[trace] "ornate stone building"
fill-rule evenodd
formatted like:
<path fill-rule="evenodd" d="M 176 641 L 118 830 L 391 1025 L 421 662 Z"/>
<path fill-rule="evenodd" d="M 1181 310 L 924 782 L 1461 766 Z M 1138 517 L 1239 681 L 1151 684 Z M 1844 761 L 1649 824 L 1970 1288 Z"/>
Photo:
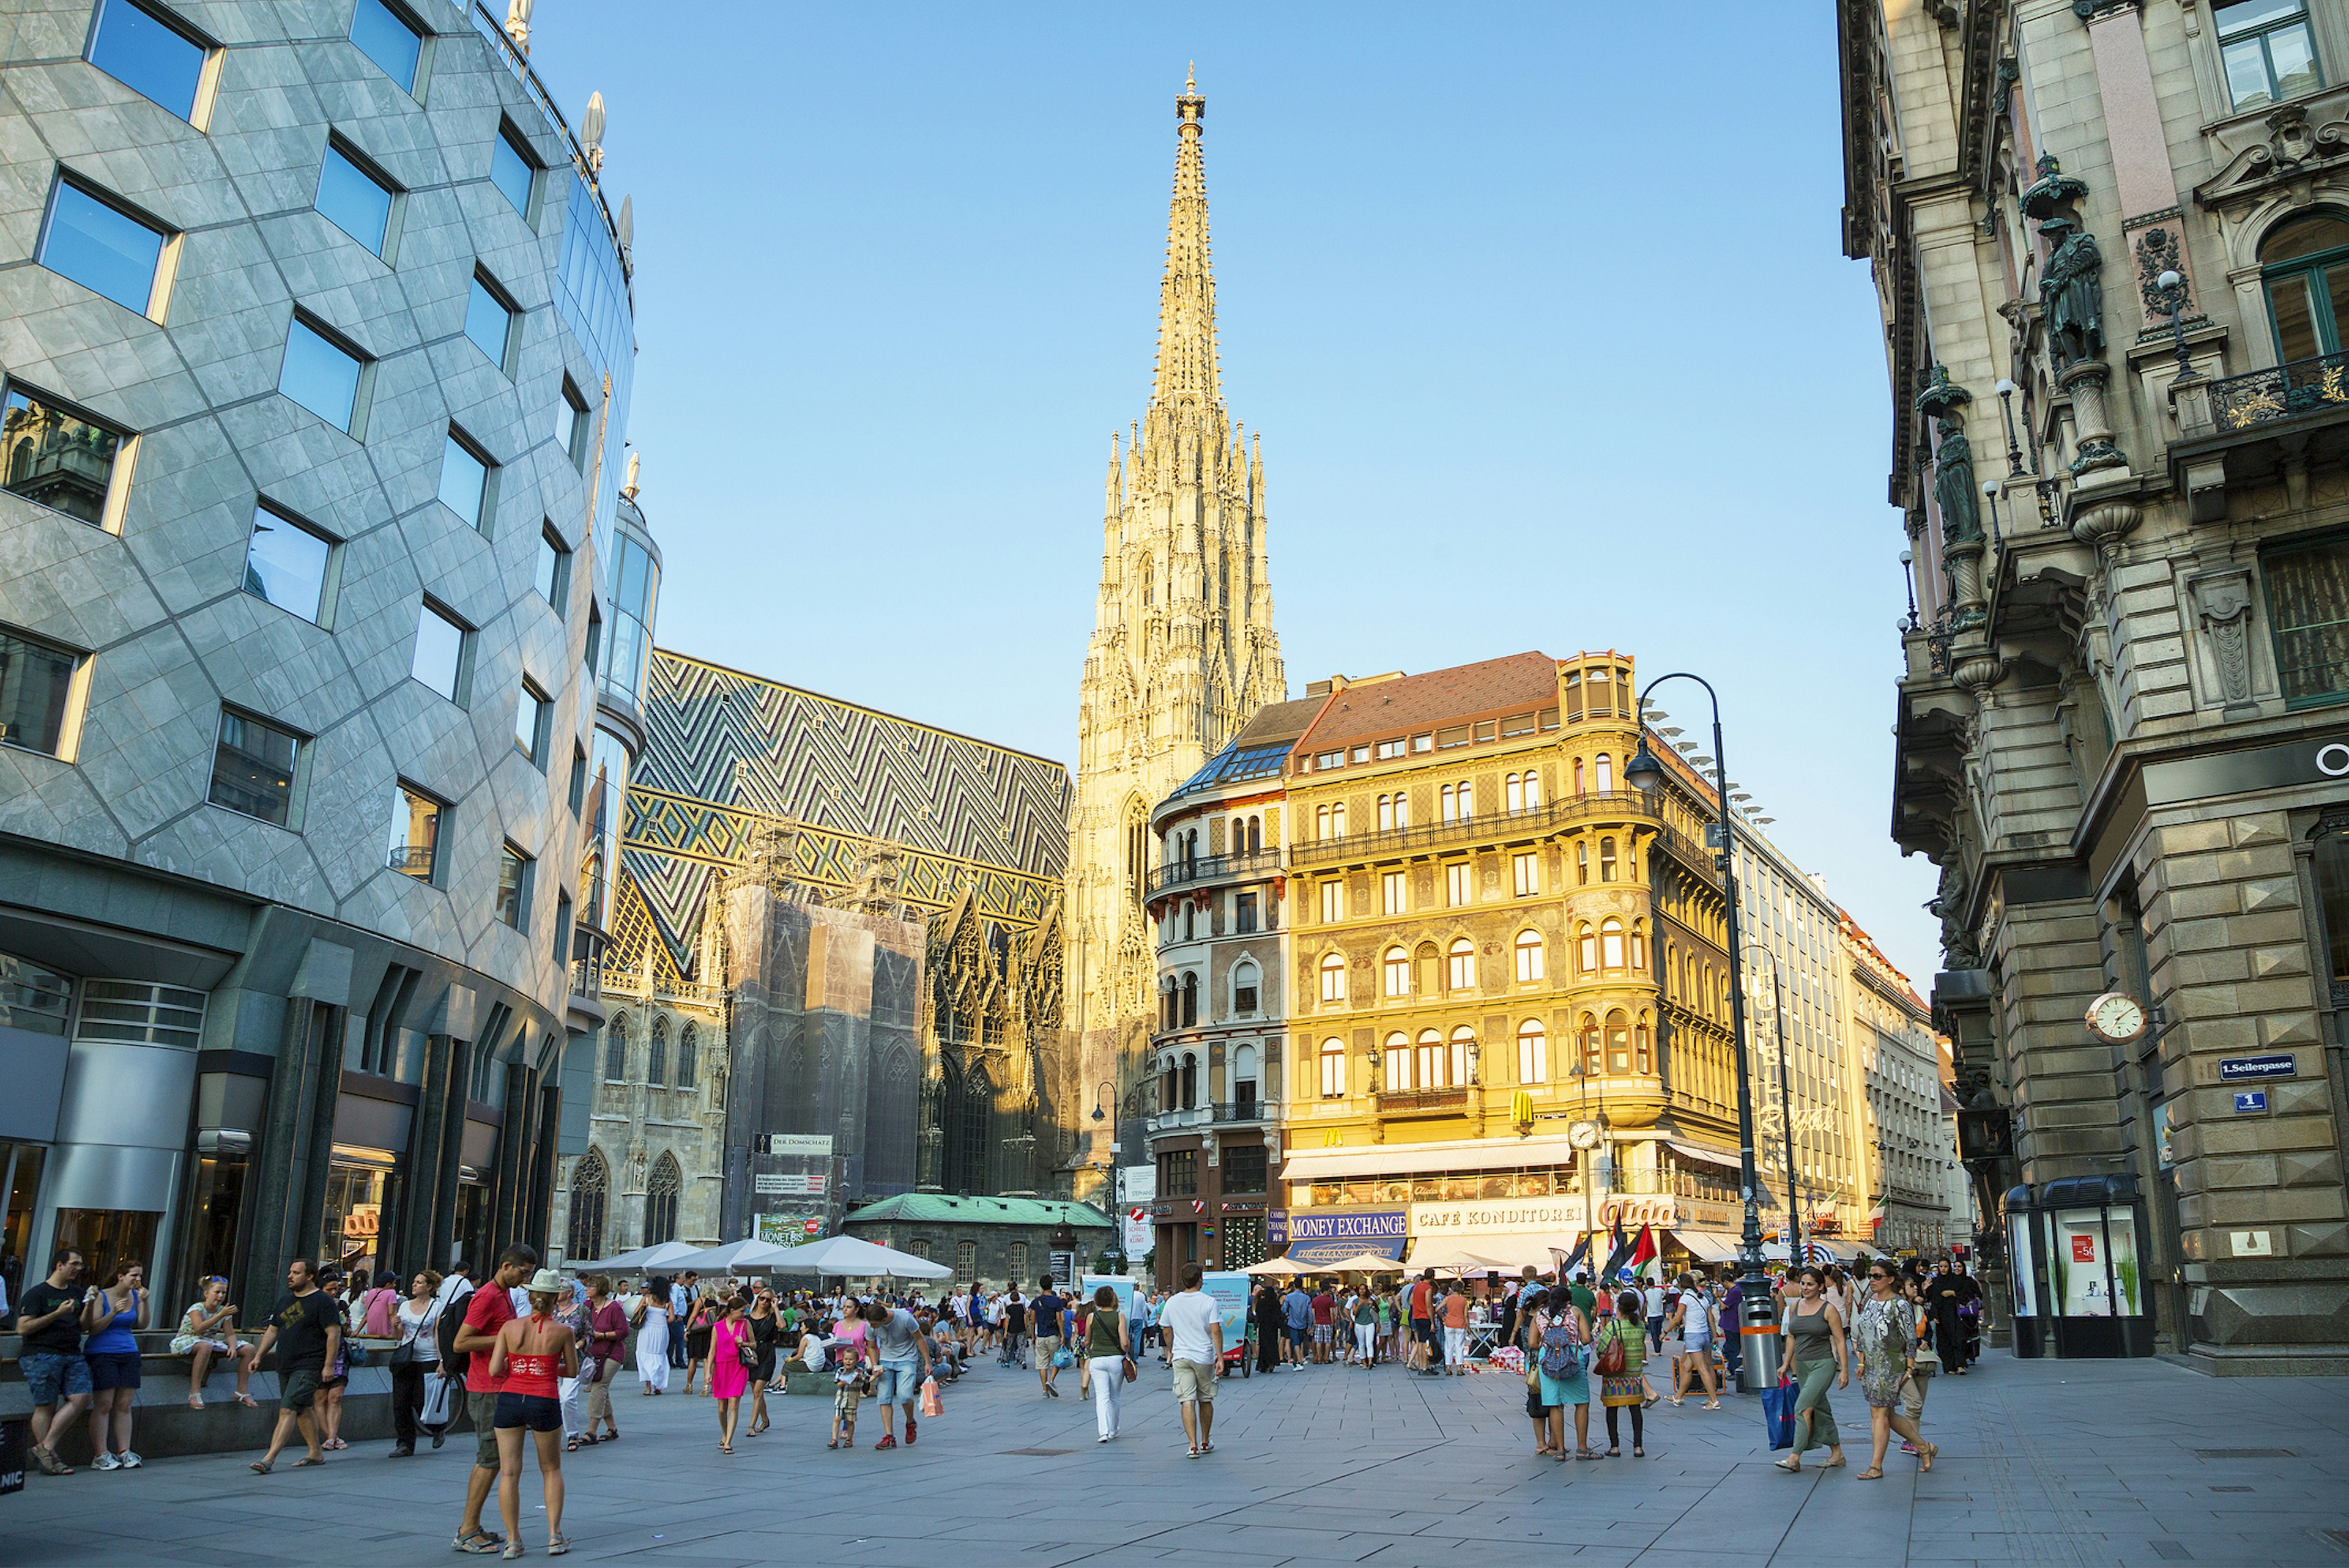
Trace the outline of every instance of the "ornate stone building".
<path fill-rule="evenodd" d="M 1202 148 L 1205 101 L 1190 82 L 1176 101 L 1178 140 L 1152 397 L 1127 446 L 1113 438 L 1103 518 L 1102 576 L 1080 691 L 1078 758 L 1069 825 L 1068 934 L 1076 1046 L 1069 1089 L 1089 1102 L 1101 1083 L 1133 1086 L 1146 1058 L 1155 969 L 1142 903 L 1150 867 L 1149 810 L 1226 744 L 1257 709 L 1287 695 L 1268 579 L 1262 456 L 1228 416 L 1221 393 Z M 1109 1163 L 1107 1124 L 1081 1123 L 1092 1136 L 1070 1171 L 1079 1197 L 1093 1191 Z"/>
<path fill-rule="evenodd" d="M 1896 841 L 1939 863 L 1944 963 L 1931 999 L 1955 1047 L 1961 1144 L 1979 1179 L 1995 1304 L 2070 1320 L 2026 1347 L 2071 1354 L 2169 1347 L 2216 1371 L 2349 1368 L 2349 1197 L 2342 1173 L 2349 959 L 2349 408 L 2339 288 L 2349 273 L 2349 9 L 2335 0 L 2199 5 L 2111 0 L 1973 0 L 1964 5 L 1838 5 L 1847 176 L 1845 252 L 1872 263 L 1893 387 L 1889 501 L 1901 510 L 1917 583 L 1897 700 Z M 2095 1198 L 2122 1218 L 2109 1234 L 2059 1233 L 2056 1210 Z M 2092 1030 L 2090 1002 L 2114 991 L 2128 998 Z"/>
<path fill-rule="evenodd" d="M 1075 1145 L 1070 1097 L 1055 1088 L 1061 1070 L 1061 891 L 1069 784 L 1060 764 L 812 692 L 659 649 L 641 686 L 645 748 L 630 774 L 600 989 L 610 1021 L 593 1041 L 596 1073 L 586 1139 L 570 1162 L 556 1233 L 585 1238 L 580 1205 L 602 1177 L 606 1253 L 659 1239 L 733 1240 L 787 1219 L 833 1227 L 854 1203 L 917 1191 L 1027 1195 L 1052 1191 Z M 829 1140 L 823 1156 L 774 1155 L 777 1140 Z M 690 1026 L 695 1054 L 678 1054 Z"/>
<path fill-rule="evenodd" d="M 1123 1105 L 1123 1140 L 1143 1133 L 1153 1171 L 1154 1276 L 1173 1288 L 1183 1263 L 1198 1262 L 1207 1268 L 1243 1268 L 1267 1256 L 1267 1215 L 1280 1160 L 1285 1021 L 1289 1016 L 1283 806 L 1290 752 L 1328 700 L 1320 696 L 1266 706 L 1229 744 L 1154 810 L 1150 824 L 1159 860 L 1146 891 L 1158 965 L 1150 1079 L 1131 1091 Z"/>
<path fill-rule="evenodd" d="M 1712 787 L 1659 736 L 1668 779 L 1653 799 L 1620 781 L 1639 741 L 1632 659 L 1609 651 L 1557 659 L 1531 652 L 1450 669 L 1312 685 L 1328 701 L 1293 750 L 1287 796 L 1291 996 L 1282 1171 L 1289 1235 L 1336 1212 L 1408 1242 L 1414 1264 L 1464 1252 L 1512 1267 L 1548 1262 L 1588 1220 L 1656 1224 L 1671 1260 L 1727 1258 L 1737 1191 L 1736 1080 L 1729 1036 L 1723 878 L 1702 840 Z M 1569 1129 L 1585 1120 L 1599 1130 L 1592 1148 L 1578 1151 Z"/>
<path fill-rule="evenodd" d="M 1943 1111 L 1942 1047 L 1931 1031 L 1930 1007 L 1848 913 L 1838 909 L 1837 956 L 1846 1021 L 1846 1070 L 1855 1081 L 1852 1095 L 1854 1155 L 1860 1171 L 1856 1196 L 1866 1200 L 1866 1212 L 1846 1230 L 1888 1252 L 1930 1255 L 1970 1240 L 1969 1205 L 1951 1206 L 1951 1173 L 1958 1169 L 1953 1121 Z"/>

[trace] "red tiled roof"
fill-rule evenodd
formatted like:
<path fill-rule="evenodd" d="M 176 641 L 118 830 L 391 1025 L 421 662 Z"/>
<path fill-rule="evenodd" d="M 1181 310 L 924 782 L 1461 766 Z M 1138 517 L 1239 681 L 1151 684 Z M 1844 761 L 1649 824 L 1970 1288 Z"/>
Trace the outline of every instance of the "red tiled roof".
<path fill-rule="evenodd" d="M 1464 722 L 1473 717 L 1495 716 L 1557 706 L 1557 661 L 1537 651 L 1381 681 L 1337 692 L 1320 718 L 1309 730 L 1300 745 L 1307 750 L 1359 739 L 1424 730 L 1436 725 Z"/>

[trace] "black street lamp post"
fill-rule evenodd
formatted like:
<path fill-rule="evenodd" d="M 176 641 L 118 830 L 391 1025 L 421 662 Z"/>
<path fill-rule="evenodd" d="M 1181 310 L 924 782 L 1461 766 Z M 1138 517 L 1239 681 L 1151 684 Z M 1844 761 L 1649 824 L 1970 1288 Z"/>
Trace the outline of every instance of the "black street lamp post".
<path fill-rule="evenodd" d="M 1112 1262 L 1112 1273 L 1126 1273 L 1128 1263 L 1123 1251 L 1123 1195 L 1118 1189 L 1117 1174 L 1120 1151 L 1117 1131 L 1117 1109 L 1116 1087 L 1113 1080 L 1104 1080 L 1097 1088 L 1096 1101 L 1091 1119 L 1096 1122 L 1108 1120 L 1111 1141 L 1104 1178 L 1109 1196 L 1107 1205 L 1113 1229 L 1109 1253 Z M 1109 1109 L 1104 1109 L 1104 1099 Z"/>
<path fill-rule="evenodd" d="M 1707 691 L 1713 708 L 1713 758 L 1720 836 L 1716 861 L 1723 878 L 1733 1048 L 1736 1068 L 1744 1225 L 1742 1237 L 1743 1385 L 1749 1392 L 1775 1385 L 1777 1377 L 1776 1314 L 1763 1264 L 1753 1098 L 1746 1032 L 1738 898 L 1734 872 L 1733 820 L 1717 692 L 1702 678 L 1683 671 L 1657 677 L 1641 691 L 1635 710 L 1640 717 L 1639 751 L 1622 775 L 1626 782 L 1652 797 L 1662 782 L 1665 771 L 1650 747 L 1644 716 L 1647 697 L 1656 686 L 1673 678 L 1693 679 Z"/>

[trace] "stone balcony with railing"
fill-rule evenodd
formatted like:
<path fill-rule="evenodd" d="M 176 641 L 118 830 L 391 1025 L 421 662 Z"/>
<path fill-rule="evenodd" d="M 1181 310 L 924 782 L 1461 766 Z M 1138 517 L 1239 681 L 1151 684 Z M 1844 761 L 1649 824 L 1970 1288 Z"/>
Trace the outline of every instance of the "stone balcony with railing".
<path fill-rule="evenodd" d="M 1278 1121 L 1280 1114 L 1278 1102 L 1257 1099 L 1167 1109 L 1144 1114 L 1146 1134 L 1166 1133 L 1236 1125 L 1253 1125 Z"/>

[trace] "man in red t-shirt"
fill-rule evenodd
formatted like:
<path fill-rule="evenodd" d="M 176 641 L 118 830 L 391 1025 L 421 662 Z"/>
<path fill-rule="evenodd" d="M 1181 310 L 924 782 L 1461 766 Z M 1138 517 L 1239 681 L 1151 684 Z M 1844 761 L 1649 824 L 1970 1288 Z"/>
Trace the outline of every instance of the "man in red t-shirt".
<path fill-rule="evenodd" d="M 1408 1315 L 1413 1345 L 1407 1364 L 1412 1370 L 1433 1374 L 1435 1369 L 1428 1365 L 1434 1343 L 1432 1314 L 1433 1293 L 1433 1269 L 1423 1269 L 1422 1278 L 1410 1288 Z"/>
<path fill-rule="evenodd" d="M 537 1263 L 537 1253 L 526 1245 L 515 1244 L 500 1254 L 495 1274 L 471 1295 L 451 1348 L 460 1356 L 470 1356 L 466 1369 L 467 1407 L 477 1440 L 476 1464 L 470 1474 L 465 1509 L 453 1544 L 458 1551 L 483 1555 L 502 1549 L 504 1538 L 481 1528 L 481 1511 L 499 1475 L 500 1462 L 494 1427 L 495 1408 L 503 1379 L 491 1376 L 492 1353 L 502 1327 L 515 1317 L 510 1292 L 527 1279 Z"/>
<path fill-rule="evenodd" d="M 1325 1281 L 1309 1302 L 1314 1335 L 1313 1360 L 1318 1363 L 1328 1363 L 1331 1360 L 1333 1323 L 1336 1302 Z"/>

